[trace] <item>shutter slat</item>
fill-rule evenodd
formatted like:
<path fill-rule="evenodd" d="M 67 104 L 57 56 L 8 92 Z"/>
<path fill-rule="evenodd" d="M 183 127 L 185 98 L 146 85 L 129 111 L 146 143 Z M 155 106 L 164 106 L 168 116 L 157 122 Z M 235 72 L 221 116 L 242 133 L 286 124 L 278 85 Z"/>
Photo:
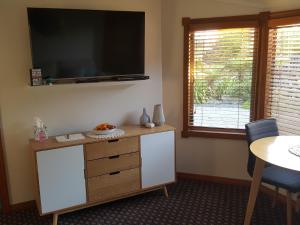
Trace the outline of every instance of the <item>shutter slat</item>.
<path fill-rule="evenodd" d="M 300 25 L 295 25 L 293 26 L 273 28 L 269 30 L 269 35 L 267 73 L 267 84 L 266 107 L 265 112 L 267 117 L 271 117 L 276 118 L 281 133 L 291 135 L 300 135 Z"/>
<path fill-rule="evenodd" d="M 235 28 L 231 29 L 208 30 L 191 32 L 189 38 L 189 85 L 189 106 L 193 106 L 189 109 L 188 118 L 189 126 L 198 126 L 220 128 L 225 128 L 244 129 L 244 125 L 249 122 L 251 117 L 250 106 L 252 103 L 255 89 L 252 81 L 256 79 L 253 75 L 256 70 L 256 64 L 254 58 L 258 51 L 256 42 L 258 34 L 256 28 Z"/>

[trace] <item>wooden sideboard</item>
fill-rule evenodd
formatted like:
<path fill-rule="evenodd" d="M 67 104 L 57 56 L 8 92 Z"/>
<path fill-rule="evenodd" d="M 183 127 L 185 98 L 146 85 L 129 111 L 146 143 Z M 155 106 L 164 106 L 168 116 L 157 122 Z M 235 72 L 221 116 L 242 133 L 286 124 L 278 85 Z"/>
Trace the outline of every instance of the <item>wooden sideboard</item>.
<path fill-rule="evenodd" d="M 38 142 L 30 140 L 31 149 L 33 153 L 35 165 L 34 167 L 36 195 L 36 201 L 40 215 L 53 214 L 53 225 L 57 225 L 58 215 L 69 212 L 103 203 L 149 191 L 163 188 L 166 196 L 168 196 L 167 190 L 165 185 L 170 183 L 175 182 L 175 129 L 168 125 L 152 128 L 145 128 L 138 126 L 129 126 L 121 127 L 126 133 L 117 139 L 113 139 L 101 140 L 87 137 L 83 140 L 68 142 L 57 142 L 55 138 L 51 137 L 47 140 L 43 142 Z"/>

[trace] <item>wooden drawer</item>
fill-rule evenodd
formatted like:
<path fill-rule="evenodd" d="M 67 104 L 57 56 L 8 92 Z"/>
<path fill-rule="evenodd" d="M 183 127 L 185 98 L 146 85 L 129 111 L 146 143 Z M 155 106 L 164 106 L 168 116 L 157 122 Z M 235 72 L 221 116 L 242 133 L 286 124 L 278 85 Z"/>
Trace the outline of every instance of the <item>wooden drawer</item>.
<path fill-rule="evenodd" d="M 87 162 L 86 167 L 87 176 L 88 178 L 105 174 L 118 171 L 139 167 L 140 163 L 140 156 L 139 152 L 134 152 L 136 153 L 131 153 L 127 154 L 119 155 L 88 161 Z"/>
<path fill-rule="evenodd" d="M 139 138 L 137 137 L 128 137 L 130 138 L 126 138 L 111 140 L 95 143 L 85 145 L 86 155 L 86 159 L 88 160 L 92 160 L 100 158 L 103 158 L 111 156 L 124 154 L 139 151 Z"/>
<path fill-rule="evenodd" d="M 93 202 L 98 201 L 105 200 L 119 196 L 123 194 L 134 192 L 140 189 L 140 169 L 138 168 L 128 170 L 124 170 L 117 173 L 113 173 L 100 176 L 91 178 L 88 179 L 88 194 L 89 202 Z"/>

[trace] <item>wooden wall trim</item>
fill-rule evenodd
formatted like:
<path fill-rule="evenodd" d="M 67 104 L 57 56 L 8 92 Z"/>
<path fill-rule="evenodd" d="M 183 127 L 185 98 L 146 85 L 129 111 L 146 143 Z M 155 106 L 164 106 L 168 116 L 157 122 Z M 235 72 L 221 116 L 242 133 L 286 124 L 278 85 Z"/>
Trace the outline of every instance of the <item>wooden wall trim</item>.
<path fill-rule="evenodd" d="M 225 184 L 234 185 L 250 187 L 251 183 L 251 181 L 249 180 L 236 179 L 223 177 L 213 176 L 208 175 L 196 174 L 186 173 L 179 172 L 178 171 L 177 176 L 179 179 L 186 179 L 197 180 L 207 182 L 222 184 Z"/>
<path fill-rule="evenodd" d="M 35 200 L 32 200 L 24 202 L 11 205 L 11 212 L 15 212 L 25 210 L 34 209 L 38 208 L 36 206 Z"/>
<path fill-rule="evenodd" d="M 246 138 L 246 137 L 245 133 L 237 132 L 231 132 L 230 128 L 229 130 L 224 132 L 218 131 L 200 130 L 189 130 L 185 132 L 183 130 L 182 135 L 182 137 L 194 137 L 211 138 L 228 139 L 245 140 Z M 186 135 L 188 136 L 185 136 Z"/>
<path fill-rule="evenodd" d="M 188 132 L 188 112 L 189 114 L 188 103 L 189 99 L 188 92 L 188 81 L 189 83 L 188 76 L 188 70 L 189 70 L 188 66 L 188 62 L 189 58 L 188 59 L 189 52 L 189 48 L 188 50 L 189 44 L 189 34 L 190 18 L 184 17 L 186 18 L 182 18 L 182 24 L 184 27 L 184 32 L 183 47 L 184 51 L 183 56 L 183 110 L 183 131 L 182 133 L 183 137 L 188 137 L 187 130 Z"/>
<path fill-rule="evenodd" d="M 277 12 L 273 12 L 270 14 L 270 18 L 272 19 L 276 19 L 290 17 L 299 16 L 300 14 L 300 9 L 294 9 L 296 10 L 281 11 Z"/>
<path fill-rule="evenodd" d="M 4 148 L 3 146 L 1 130 L 0 129 L 0 200 L 2 204 L 4 214 L 5 213 L 7 213 L 11 211 L 9 200 L 9 196 L 7 184 L 7 180 L 6 173 L 4 155 Z M 1 126 L 0 128 L 1 129 Z"/>
<path fill-rule="evenodd" d="M 221 184 L 232 185 L 236 185 L 250 188 L 251 184 L 251 180 L 247 180 L 230 178 L 214 176 L 204 175 L 198 174 L 194 174 L 178 172 L 177 174 L 177 178 L 180 179 L 198 180 L 199 181 L 215 183 Z M 264 193 L 273 198 L 276 192 L 273 190 L 265 186 L 261 185 L 259 190 L 263 193 Z M 280 203 L 286 204 L 286 198 L 283 194 L 279 193 L 277 198 Z M 295 210 L 297 207 L 296 202 L 297 201 L 293 200 L 293 206 Z"/>
<path fill-rule="evenodd" d="M 272 19 L 268 21 L 268 26 L 270 29 L 275 28 L 279 27 L 277 26 L 282 26 L 294 24 L 299 24 L 300 22 L 300 13 L 298 16 L 282 18 Z"/>
<path fill-rule="evenodd" d="M 256 21 L 258 18 L 258 14 L 253 14 L 255 15 L 249 15 L 231 16 L 220 17 L 206 18 L 196 18 L 190 19 L 190 24 L 206 24 L 213 23 L 211 24 L 220 23 L 241 23 L 246 23 Z M 255 22 L 254 24 L 256 24 Z"/>
<path fill-rule="evenodd" d="M 230 185 L 236 185 L 244 187 L 249 187 L 250 189 L 251 181 L 249 180 L 237 179 L 222 177 L 205 175 L 197 174 L 185 173 L 179 172 L 175 174 L 177 175 L 177 180 L 183 179 L 196 180 L 206 182 L 207 182 Z M 29 209 L 35 209 L 36 205 L 34 200 L 24 202 L 12 205 L 11 207 L 11 211 L 17 211 Z M 267 187 L 263 186 L 261 186 L 260 191 L 272 197 L 275 195 L 275 191 Z M 282 202 L 280 203 L 286 204 L 286 198 L 284 195 L 280 194 L 278 196 L 278 201 Z M 294 201 L 292 206 L 296 207 L 296 202 Z"/>
<path fill-rule="evenodd" d="M 268 45 L 268 36 L 269 32 L 268 25 L 268 21 L 270 16 L 270 12 L 262 12 L 259 16 L 260 20 L 259 35 L 258 58 L 258 77 L 256 91 L 257 89 L 256 98 L 256 111 L 254 120 L 263 119 L 265 115 L 265 100 L 266 92 L 265 94 L 266 80 L 267 63 Z"/>

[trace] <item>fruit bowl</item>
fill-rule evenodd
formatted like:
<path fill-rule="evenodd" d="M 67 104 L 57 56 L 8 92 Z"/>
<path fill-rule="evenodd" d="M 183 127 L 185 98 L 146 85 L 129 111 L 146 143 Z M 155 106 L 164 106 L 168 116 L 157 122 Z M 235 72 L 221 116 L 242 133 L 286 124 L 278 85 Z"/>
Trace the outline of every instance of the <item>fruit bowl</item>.
<path fill-rule="evenodd" d="M 113 129 L 101 130 L 93 130 L 92 133 L 98 135 L 105 135 L 113 133 L 116 129 L 117 128 L 111 128 Z"/>
<path fill-rule="evenodd" d="M 117 126 L 106 123 L 102 123 L 104 124 L 100 124 L 96 126 L 92 132 L 93 133 L 97 135 L 104 135 L 113 133 L 116 129 L 116 127 Z"/>

